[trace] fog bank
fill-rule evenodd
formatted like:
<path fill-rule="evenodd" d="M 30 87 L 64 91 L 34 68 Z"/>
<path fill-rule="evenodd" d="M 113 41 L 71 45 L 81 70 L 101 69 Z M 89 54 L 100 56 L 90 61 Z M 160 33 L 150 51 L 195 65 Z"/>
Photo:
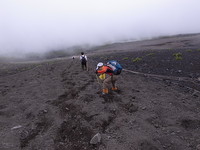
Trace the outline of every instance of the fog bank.
<path fill-rule="evenodd" d="M 61 49 L 67 49 L 70 47 L 78 45 L 86 45 L 88 46 L 99 45 L 110 42 L 117 42 L 123 40 L 137 40 L 145 38 L 149 38 L 158 36 L 169 35 L 193 33 L 200 33 L 200 21 L 198 17 L 200 13 L 200 0 L 150 0 L 101 0 L 86 0 L 82 1 L 76 0 L 36 0 L 32 1 L 22 0 L 6 0 L 0 2 L 0 56 L 22 56 L 28 53 L 43 53 L 49 51 Z"/>

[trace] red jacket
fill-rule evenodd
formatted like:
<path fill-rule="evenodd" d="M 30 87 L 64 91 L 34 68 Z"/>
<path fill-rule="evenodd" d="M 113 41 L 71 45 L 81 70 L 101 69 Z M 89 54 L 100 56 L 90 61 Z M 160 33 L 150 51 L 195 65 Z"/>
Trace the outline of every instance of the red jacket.
<path fill-rule="evenodd" d="M 110 67 L 106 66 L 103 66 L 99 68 L 96 72 L 100 74 L 101 74 L 105 73 L 110 75 L 111 77 L 113 75 L 113 71 Z"/>

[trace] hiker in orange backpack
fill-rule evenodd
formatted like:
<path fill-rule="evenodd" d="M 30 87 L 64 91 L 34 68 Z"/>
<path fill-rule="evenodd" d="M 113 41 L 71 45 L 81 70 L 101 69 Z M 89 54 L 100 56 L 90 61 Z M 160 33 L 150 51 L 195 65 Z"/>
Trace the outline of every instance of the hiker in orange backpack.
<path fill-rule="evenodd" d="M 82 70 L 87 70 L 87 56 L 83 54 L 85 53 L 83 52 L 81 52 L 81 56 L 80 57 Z"/>
<path fill-rule="evenodd" d="M 107 65 L 105 65 L 101 62 L 100 61 L 97 65 L 96 72 L 97 76 L 98 74 L 100 78 L 101 79 L 103 80 L 103 87 L 102 94 L 108 94 L 109 90 L 109 86 L 111 85 L 113 91 L 117 91 L 118 90 L 116 86 L 117 77 L 118 76 L 114 75 L 114 72 L 112 68 Z M 101 75 L 104 75 L 103 79 L 102 78 Z"/>

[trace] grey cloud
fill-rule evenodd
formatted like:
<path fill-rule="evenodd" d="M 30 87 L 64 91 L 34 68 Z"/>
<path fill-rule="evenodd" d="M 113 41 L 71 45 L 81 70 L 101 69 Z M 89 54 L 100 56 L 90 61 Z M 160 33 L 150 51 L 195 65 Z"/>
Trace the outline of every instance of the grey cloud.
<path fill-rule="evenodd" d="M 76 0 L 72 1 L 58 0 L 59 1 L 48 0 L 38 1 L 40 0 L 30 1 L 22 0 L 16 1 L 12 0 L 0 1 L 0 19 L 1 23 L 0 28 L 0 55 L 3 56 L 22 55 L 25 53 L 33 52 L 42 53 L 54 49 L 66 48 L 77 45 L 85 44 L 98 45 L 109 41 L 114 42 L 129 39 L 141 39 L 147 37 L 147 38 L 163 35 L 168 35 L 190 33 L 200 33 L 200 22 L 198 18 L 200 11 L 197 6 L 200 6 L 200 1 L 196 0 L 161 0 L 133 0 L 118 0 L 120 1 L 108 0 L 94 1 L 90 0 L 80 1 Z"/>

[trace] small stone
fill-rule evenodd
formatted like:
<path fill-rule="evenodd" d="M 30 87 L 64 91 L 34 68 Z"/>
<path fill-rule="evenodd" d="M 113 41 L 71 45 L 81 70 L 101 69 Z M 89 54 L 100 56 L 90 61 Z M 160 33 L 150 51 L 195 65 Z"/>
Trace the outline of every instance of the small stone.
<path fill-rule="evenodd" d="M 135 95 L 134 97 L 133 95 L 132 99 L 136 99 Z"/>
<path fill-rule="evenodd" d="M 156 101 L 152 101 L 153 104 L 157 104 L 157 102 Z"/>
<path fill-rule="evenodd" d="M 105 131 L 105 132 L 109 133 L 109 129 L 108 127 Z"/>
<path fill-rule="evenodd" d="M 193 72 L 192 74 L 191 72 L 188 76 L 191 78 L 195 77 L 194 76 Z"/>
<path fill-rule="evenodd" d="M 172 131 L 171 135 L 175 135 L 177 133 L 173 132 Z"/>
<path fill-rule="evenodd" d="M 155 129 L 156 128 L 159 128 L 159 125 L 158 124 L 154 124 Z"/>
<path fill-rule="evenodd" d="M 165 129 L 165 127 L 162 127 L 161 130 L 164 131 Z"/>
<path fill-rule="evenodd" d="M 191 95 L 196 98 L 199 97 L 197 92 L 195 92 Z"/>
<path fill-rule="evenodd" d="M 183 70 L 178 70 L 179 73 L 183 72 L 181 71 Z"/>
<path fill-rule="evenodd" d="M 96 145 L 96 144 L 100 143 L 101 139 L 101 137 L 100 133 L 98 133 L 90 140 L 90 144 Z"/>
<path fill-rule="evenodd" d="M 198 98 L 196 97 L 200 97 L 196 94 L 193 94 L 193 97 Z"/>
<path fill-rule="evenodd" d="M 64 143 L 63 142 L 59 142 L 60 145 L 64 145 Z"/>
<path fill-rule="evenodd" d="M 142 107 L 142 110 L 145 110 L 146 108 L 147 107 Z"/>
<path fill-rule="evenodd" d="M 196 147 L 197 150 L 200 150 L 200 145 L 199 143 Z"/>
<path fill-rule="evenodd" d="M 130 121 L 129 120 L 130 125 L 132 125 L 137 121 L 134 119 Z"/>
<path fill-rule="evenodd" d="M 18 129 L 22 127 L 23 126 L 20 125 L 16 126 L 10 129 L 13 130 Z"/>
<path fill-rule="evenodd" d="M 111 139 L 111 136 L 107 136 L 108 139 Z"/>
<path fill-rule="evenodd" d="M 132 113 L 138 111 L 138 106 L 134 105 L 131 105 L 128 110 L 131 114 Z"/>

